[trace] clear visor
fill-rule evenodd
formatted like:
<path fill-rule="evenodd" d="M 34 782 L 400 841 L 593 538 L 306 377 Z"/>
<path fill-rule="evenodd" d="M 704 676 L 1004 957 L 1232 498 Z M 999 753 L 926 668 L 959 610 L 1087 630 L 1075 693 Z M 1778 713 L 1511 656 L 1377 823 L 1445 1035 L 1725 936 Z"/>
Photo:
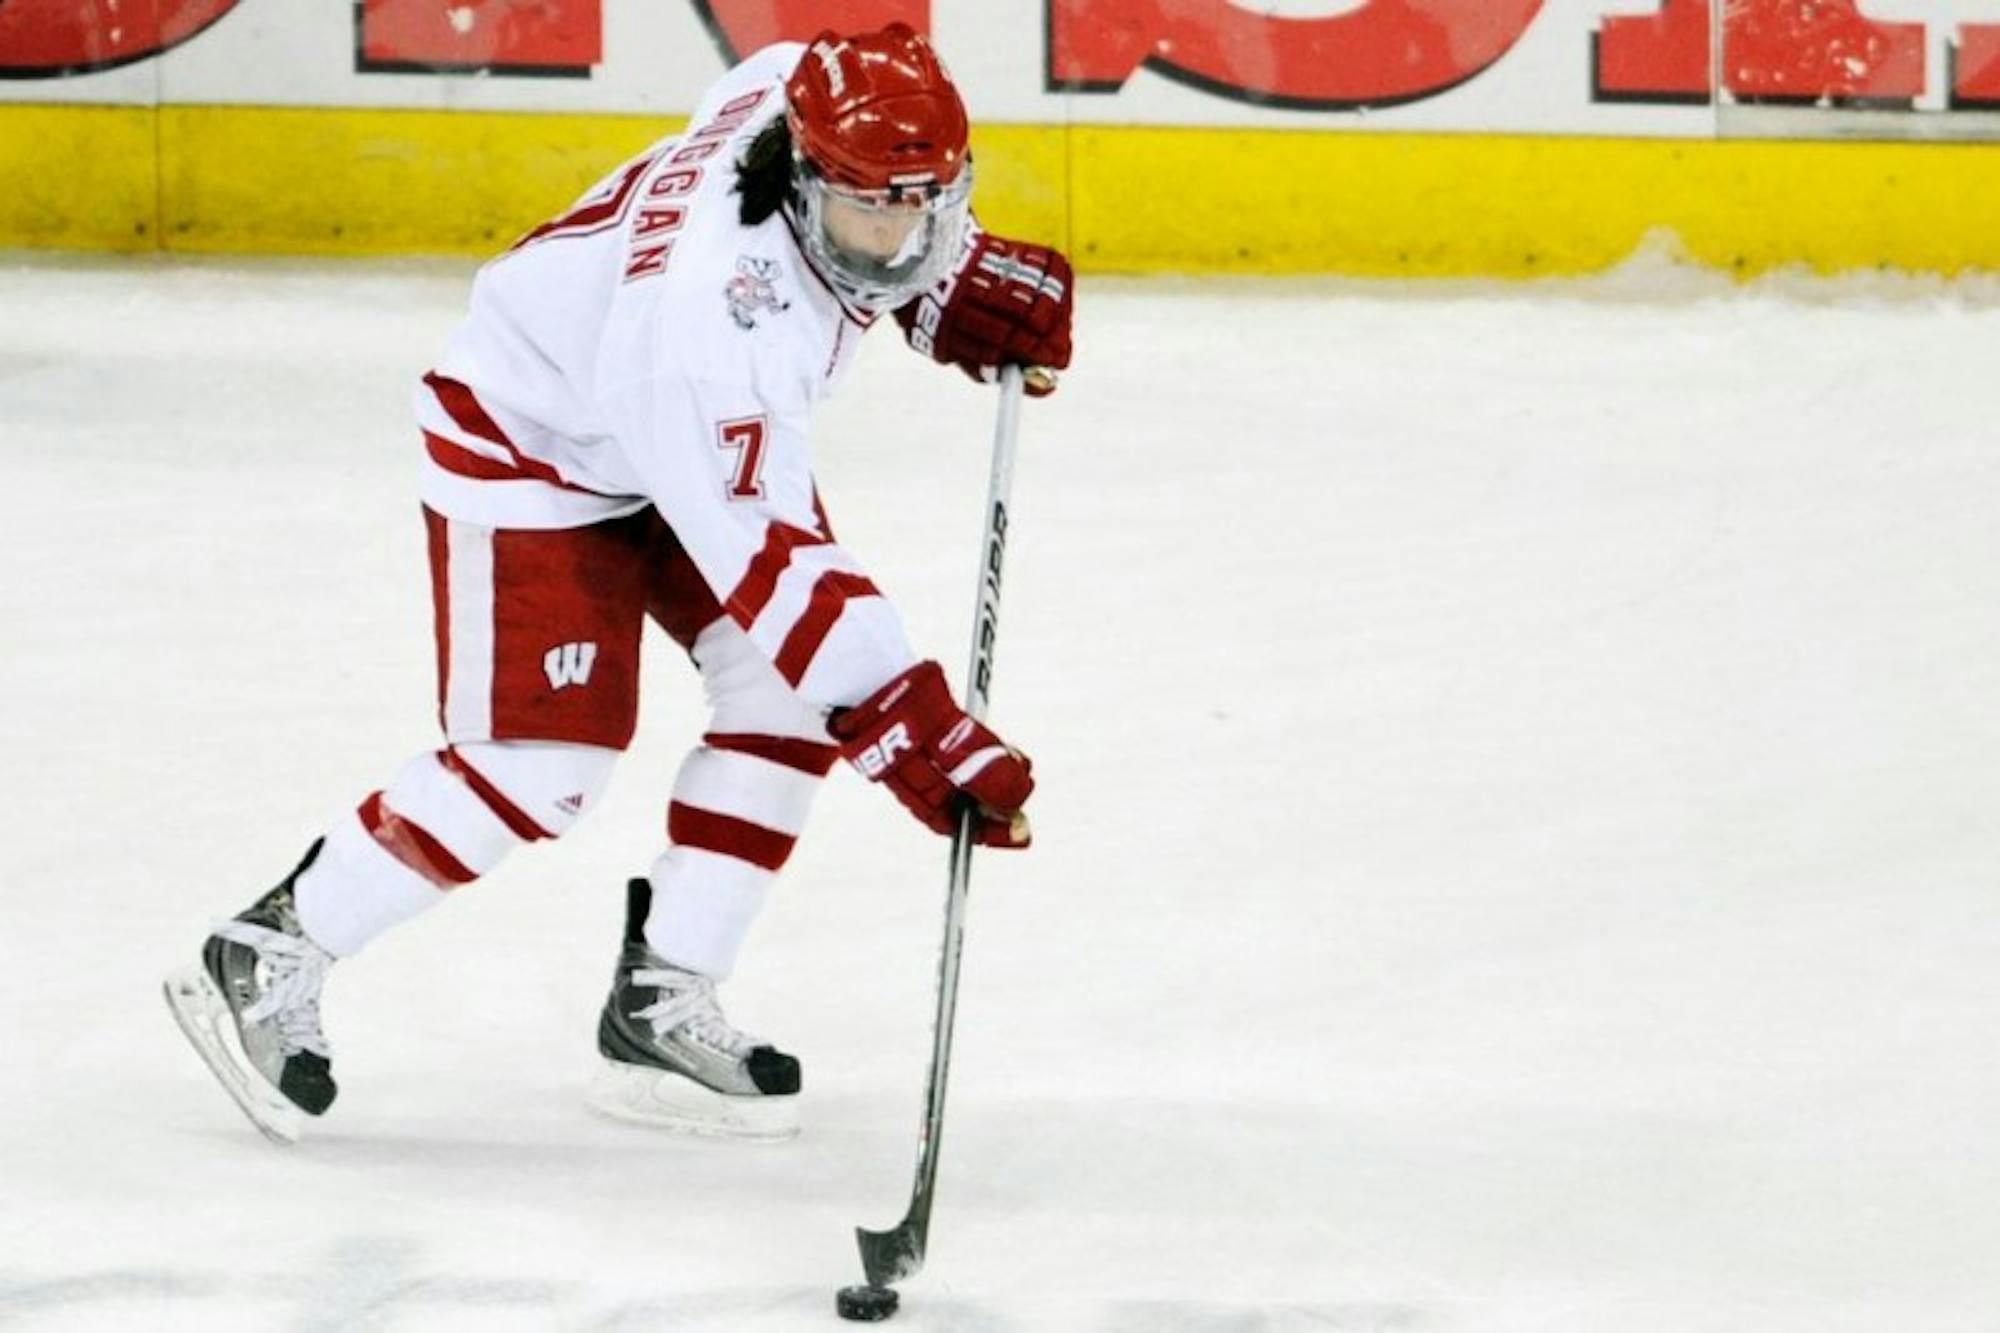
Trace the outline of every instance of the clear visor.
<path fill-rule="evenodd" d="M 967 218 L 971 183 L 970 162 L 948 187 L 865 192 L 833 184 L 802 163 L 797 173 L 806 253 L 843 297 L 867 310 L 887 310 L 903 304 L 943 278 L 957 255 Z"/>

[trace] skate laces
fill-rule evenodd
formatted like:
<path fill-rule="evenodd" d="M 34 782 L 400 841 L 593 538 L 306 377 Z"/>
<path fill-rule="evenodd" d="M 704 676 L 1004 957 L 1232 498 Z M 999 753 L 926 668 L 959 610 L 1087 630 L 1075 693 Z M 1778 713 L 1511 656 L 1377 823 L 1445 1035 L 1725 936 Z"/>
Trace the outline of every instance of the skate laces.
<path fill-rule="evenodd" d="M 238 920 L 219 923 L 212 935 L 255 949 L 265 974 L 256 1001 L 240 1013 L 245 1024 L 274 1019 L 286 1055 L 308 1051 L 327 1059 L 331 1055 L 320 1025 L 319 1000 L 327 971 L 335 959 L 308 939 Z"/>
<path fill-rule="evenodd" d="M 743 1059 L 759 1042 L 730 1025 L 721 1013 L 712 978 L 676 969 L 635 969 L 630 975 L 632 985 L 658 988 L 659 997 L 653 1005 L 632 1012 L 630 1017 L 647 1021 L 660 1037 L 680 1028 L 708 1046 L 734 1058 Z"/>

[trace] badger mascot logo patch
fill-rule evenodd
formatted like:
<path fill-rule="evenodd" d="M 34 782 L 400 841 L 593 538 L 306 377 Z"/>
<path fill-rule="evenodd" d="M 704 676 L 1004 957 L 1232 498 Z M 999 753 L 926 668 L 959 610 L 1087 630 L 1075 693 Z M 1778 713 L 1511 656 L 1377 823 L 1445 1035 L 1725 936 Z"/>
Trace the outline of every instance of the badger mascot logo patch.
<path fill-rule="evenodd" d="M 790 306 L 778 298 L 774 285 L 779 273 L 779 266 L 776 260 L 740 255 L 736 262 L 736 273 L 726 285 L 725 292 L 732 318 L 738 327 L 746 331 L 756 328 L 757 313 L 764 310 L 782 312 Z"/>

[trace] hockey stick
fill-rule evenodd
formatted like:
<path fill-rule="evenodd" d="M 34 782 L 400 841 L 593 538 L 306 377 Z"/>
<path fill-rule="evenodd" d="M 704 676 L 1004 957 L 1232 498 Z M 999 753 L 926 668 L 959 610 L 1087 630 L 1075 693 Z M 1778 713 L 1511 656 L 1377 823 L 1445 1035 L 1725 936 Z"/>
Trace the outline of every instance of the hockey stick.
<path fill-rule="evenodd" d="M 973 846 L 973 813 L 963 811 L 952 842 L 943 939 L 938 975 L 932 1049 L 913 1193 L 906 1216 L 891 1231 L 879 1232 L 856 1228 L 860 1254 L 869 1286 L 880 1289 L 917 1273 L 923 1267 L 938 1162 Z M 984 720 L 989 701 L 1015 449 L 1023 390 L 1023 372 L 1015 366 L 1002 370 L 1000 403 L 994 439 L 977 602 L 966 690 L 966 710 L 972 718 Z"/>

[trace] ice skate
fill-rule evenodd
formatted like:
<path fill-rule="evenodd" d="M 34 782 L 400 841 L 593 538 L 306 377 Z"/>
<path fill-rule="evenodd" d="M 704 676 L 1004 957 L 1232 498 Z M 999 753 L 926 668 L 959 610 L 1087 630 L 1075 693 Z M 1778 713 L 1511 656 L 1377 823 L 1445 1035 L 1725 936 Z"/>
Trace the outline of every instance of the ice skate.
<path fill-rule="evenodd" d="M 611 1118 L 693 1134 L 779 1141 L 797 1135 L 798 1060 L 731 1027 L 717 1006 L 713 979 L 672 966 L 647 946 L 643 932 L 651 900 L 650 882 L 637 878 L 629 883 L 625 937 L 611 991 L 599 1020 L 598 1047 L 605 1060 L 586 1097 L 590 1108 Z"/>
<path fill-rule="evenodd" d="M 228 1093 L 263 1134 L 279 1143 L 298 1140 L 305 1115 L 322 1115 L 337 1094 L 319 1018 L 320 992 L 333 957 L 303 935 L 294 904 L 293 883 L 320 851 L 317 841 L 296 869 L 276 887 L 234 919 L 220 924 L 204 943 L 201 960 L 170 977 L 165 984 L 166 1001 L 180 1027 Z"/>

